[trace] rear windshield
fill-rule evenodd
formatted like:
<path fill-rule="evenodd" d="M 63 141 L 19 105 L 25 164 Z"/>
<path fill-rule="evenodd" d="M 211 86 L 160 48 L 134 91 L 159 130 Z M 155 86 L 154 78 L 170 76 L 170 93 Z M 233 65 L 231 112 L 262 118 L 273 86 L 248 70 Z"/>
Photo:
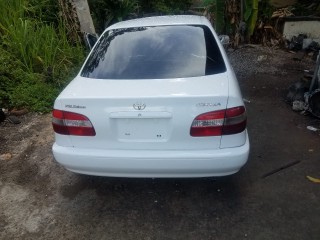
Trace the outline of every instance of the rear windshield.
<path fill-rule="evenodd" d="M 195 77 L 215 74 L 225 72 L 226 68 L 218 46 L 209 28 L 205 26 L 181 25 L 177 26 L 167 26 L 145 27 L 129 28 L 110 30 L 103 35 L 92 52 L 81 73 L 83 77 L 103 79 L 157 79 L 176 78 Z"/>

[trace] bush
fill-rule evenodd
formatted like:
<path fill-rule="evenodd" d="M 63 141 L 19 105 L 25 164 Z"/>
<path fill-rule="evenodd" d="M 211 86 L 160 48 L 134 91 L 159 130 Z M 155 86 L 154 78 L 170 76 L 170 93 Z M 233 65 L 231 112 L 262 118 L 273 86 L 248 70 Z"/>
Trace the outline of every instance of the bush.
<path fill-rule="evenodd" d="M 180 14 L 184 12 L 189 9 L 192 3 L 192 0 L 151 0 L 90 0 L 89 3 L 97 31 L 101 32 L 108 26 L 116 22 L 128 19 L 128 18 L 137 17 L 138 15 L 143 16 L 144 14 L 148 15 L 149 13 L 161 15 L 166 14 Z"/>
<path fill-rule="evenodd" d="M 5 107 L 3 106 L 8 106 L 8 105 L 10 101 L 10 95 L 12 92 L 15 86 L 16 86 L 21 83 L 26 76 L 25 70 L 24 72 L 23 69 L 23 65 L 20 61 L 16 59 L 8 52 L 0 48 L 0 63 L 1 61 L 0 68 L 0 106 Z"/>
<path fill-rule="evenodd" d="M 156 1 L 152 1 L 151 6 L 151 11 L 156 12 L 158 12 L 164 14 L 180 14 L 184 12 L 189 9 L 192 3 L 192 1 L 190 0 L 180 0 L 176 1 L 172 0 L 158 0 Z M 143 0 L 140 2 L 144 2 Z"/>
<path fill-rule="evenodd" d="M 46 82 L 46 78 L 44 74 L 29 73 L 23 70 L 24 68 L 23 63 L 13 57 L 10 53 L 0 48 L 0 107 L 28 107 L 30 110 L 35 111 L 46 112 L 51 110 L 53 101 L 57 95 L 59 90 L 58 88 L 50 83 Z"/>
<path fill-rule="evenodd" d="M 44 78 L 42 74 L 29 73 L 24 80 L 20 82 L 20 84 L 16 86 L 13 90 L 10 95 L 11 105 L 17 107 L 17 108 L 22 107 L 29 106 L 28 108 L 33 111 L 42 112 L 49 112 L 52 108 L 52 104 L 54 100 L 57 96 L 59 92 L 59 89 L 55 87 L 51 84 L 44 81 Z"/>
<path fill-rule="evenodd" d="M 84 58 L 84 49 L 79 42 L 70 42 L 67 36 L 67 32 L 62 20 L 57 17 L 56 6 L 51 5 L 52 12 L 48 13 L 45 9 L 45 4 L 53 3 L 53 0 L 6 0 L 0 1 L 0 61 L 3 63 L 0 68 L 0 104 L 4 107 L 27 107 L 32 110 L 39 111 L 48 111 L 59 91 L 64 87 L 71 77 L 78 69 Z"/>
<path fill-rule="evenodd" d="M 89 1 L 90 9 L 92 13 L 94 22 L 95 22 L 96 28 L 98 32 L 102 32 L 108 26 L 116 22 L 124 20 L 128 18 L 130 14 L 138 13 L 139 6 L 137 0 L 92 0 Z"/>

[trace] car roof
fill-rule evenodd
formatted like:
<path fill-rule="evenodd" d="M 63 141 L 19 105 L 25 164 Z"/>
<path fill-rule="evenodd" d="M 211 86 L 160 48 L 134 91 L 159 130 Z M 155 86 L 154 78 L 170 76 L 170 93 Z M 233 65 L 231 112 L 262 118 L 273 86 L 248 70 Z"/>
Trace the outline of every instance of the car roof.
<path fill-rule="evenodd" d="M 171 15 L 169 16 L 160 16 L 141 18 L 130 20 L 120 22 L 113 25 L 107 28 L 107 30 L 113 29 L 124 28 L 138 27 L 153 26 L 174 25 L 210 25 L 210 23 L 204 16 L 190 15 Z"/>

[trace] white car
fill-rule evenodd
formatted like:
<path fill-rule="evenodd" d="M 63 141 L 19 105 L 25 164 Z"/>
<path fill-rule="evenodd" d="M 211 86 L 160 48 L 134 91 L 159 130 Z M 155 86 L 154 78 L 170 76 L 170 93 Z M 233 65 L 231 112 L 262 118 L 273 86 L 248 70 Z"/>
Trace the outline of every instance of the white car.
<path fill-rule="evenodd" d="M 53 153 L 56 160 L 67 169 L 73 172 L 92 175 L 120 177 L 200 177 L 229 175 L 238 172 L 247 161 L 249 152 L 249 142 L 246 126 L 246 112 L 236 77 L 216 33 L 207 18 L 199 16 L 160 16 L 119 22 L 106 29 L 97 42 L 86 60 L 80 72 L 56 99 L 53 112 L 53 128 L 55 132 L 55 142 L 53 146 Z"/>

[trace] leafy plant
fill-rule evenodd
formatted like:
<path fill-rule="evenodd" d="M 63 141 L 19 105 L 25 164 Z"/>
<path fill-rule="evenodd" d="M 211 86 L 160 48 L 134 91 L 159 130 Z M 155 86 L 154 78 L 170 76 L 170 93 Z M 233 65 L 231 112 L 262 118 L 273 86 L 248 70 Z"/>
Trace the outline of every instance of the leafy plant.
<path fill-rule="evenodd" d="M 0 68 L 0 106 L 2 107 L 9 104 L 10 100 L 10 95 L 16 85 L 18 85 L 24 79 L 26 74 L 23 70 L 23 64 L 8 52 L 1 48 L 0 49 L 0 63 L 1 61 Z"/>
<path fill-rule="evenodd" d="M 248 37 L 252 36 L 253 33 L 258 19 L 259 0 L 245 0 L 245 8 L 244 19 L 247 25 L 247 33 Z"/>
<path fill-rule="evenodd" d="M 91 12 L 92 12 L 94 21 L 98 32 L 102 32 L 106 27 L 116 22 L 124 20 L 141 15 L 156 14 L 160 15 L 165 14 L 179 14 L 184 12 L 189 9 L 192 3 L 192 0 L 127 0 L 90 0 L 89 3 Z"/>
<path fill-rule="evenodd" d="M 180 0 L 176 1 L 172 0 L 159 0 L 155 1 L 152 1 L 150 5 L 151 6 L 150 11 L 163 14 L 178 14 L 182 13 L 190 8 L 192 1 L 190 0 Z M 145 1 L 139 1 L 142 3 Z M 141 10 L 144 11 L 144 9 Z"/>
<path fill-rule="evenodd" d="M 225 28 L 226 24 L 225 17 L 225 0 L 205 0 L 204 3 L 208 12 L 212 14 L 213 14 L 213 24 L 218 34 L 226 33 L 225 32 Z"/>
<path fill-rule="evenodd" d="M 93 14 L 93 18 L 96 23 L 97 30 L 101 32 L 108 26 L 113 23 L 127 19 L 130 14 L 137 12 L 139 8 L 138 1 L 134 0 L 93 0 L 89 1 L 90 8 Z"/>
<path fill-rule="evenodd" d="M 47 16 L 44 6 L 48 3 L 53 3 L 53 0 L 2 0 L 0 3 L 0 49 L 4 59 L 1 61 L 15 71 L 6 72 L 0 67 L 0 103 L 9 107 L 14 106 L 23 106 L 28 107 L 33 110 L 41 111 L 48 110 L 48 104 L 52 105 L 54 97 L 70 78 L 77 70 L 84 57 L 84 50 L 79 42 L 71 42 L 68 38 L 66 28 L 63 22 L 57 16 L 55 10 Z M 52 22 L 50 20 L 52 16 L 56 16 Z"/>
<path fill-rule="evenodd" d="M 55 26 L 59 24 L 59 17 L 57 17 L 59 14 L 59 5 L 57 4 L 57 0 L 28 0 L 26 5 L 25 3 L 25 8 L 26 17 L 32 19 L 37 19 L 42 21 L 43 22 L 48 23 L 56 25 Z"/>
<path fill-rule="evenodd" d="M 40 74 L 28 73 L 23 81 L 18 85 L 14 88 L 10 94 L 10 102 L 12 106 L 18 107 L 25 107 L 27 106 L 30 110 L 34 111 L 43 112 L 49 112 L 52 108 L 52 104 L 59 92 L 59 89 L 55 88 L 52 84 L 48 83 L 43 80 L 43 75 Z"/>
<path fill-rule="evenodd" d="M 28 19 L 24 13 L 25 10 L 24 5 L 17 6 L 13 3 L 18 2 L 26 4 L 26 1 L 19 0 L 15 0 L 6 5 L 0 2 L 0 9 L 6 9 L 14 13 L 8 16 L 0 18 L 0 23 L 2 27 L 3 37 L 3 45 L 17 56 L 21 60 L 25 67 L 30 72 L 36 72 L 40 73 L 50 71 L 55 77 L 55 72 L 59 71 L 59 67 L 63 65 L 67 67 L 71 66 L 74 58 L 82 58 L 83 56 L 82 50 L 79 44 L 73 45 L 69 43 L 62 22 L 56 27 L 52 24 L 46 24 L 40 20 Z"/>
<path fill-rule="evenodd" d="M 52 103 L 57 94 L 59 90 L 50 83 L 45 82 L 45 76 L 41 74 L 29 73 L 23 70 L 23 64 L 11 54 L 7 51 L 0 48 L 0 59 L 1 63 L 0 68 L 0 106 L 3 107 L 27 107 L 31 110 L 43 112 L 47 112 L 51 109 Z"/>
<path fill-rule="evenodd" d="M 308 0 L 299 0 L 301 1 L 297 1 L 297 2 L 293 7 L 292 11 L 295 15 L 300 16 L 320 16 L 320 1 Z"/>

